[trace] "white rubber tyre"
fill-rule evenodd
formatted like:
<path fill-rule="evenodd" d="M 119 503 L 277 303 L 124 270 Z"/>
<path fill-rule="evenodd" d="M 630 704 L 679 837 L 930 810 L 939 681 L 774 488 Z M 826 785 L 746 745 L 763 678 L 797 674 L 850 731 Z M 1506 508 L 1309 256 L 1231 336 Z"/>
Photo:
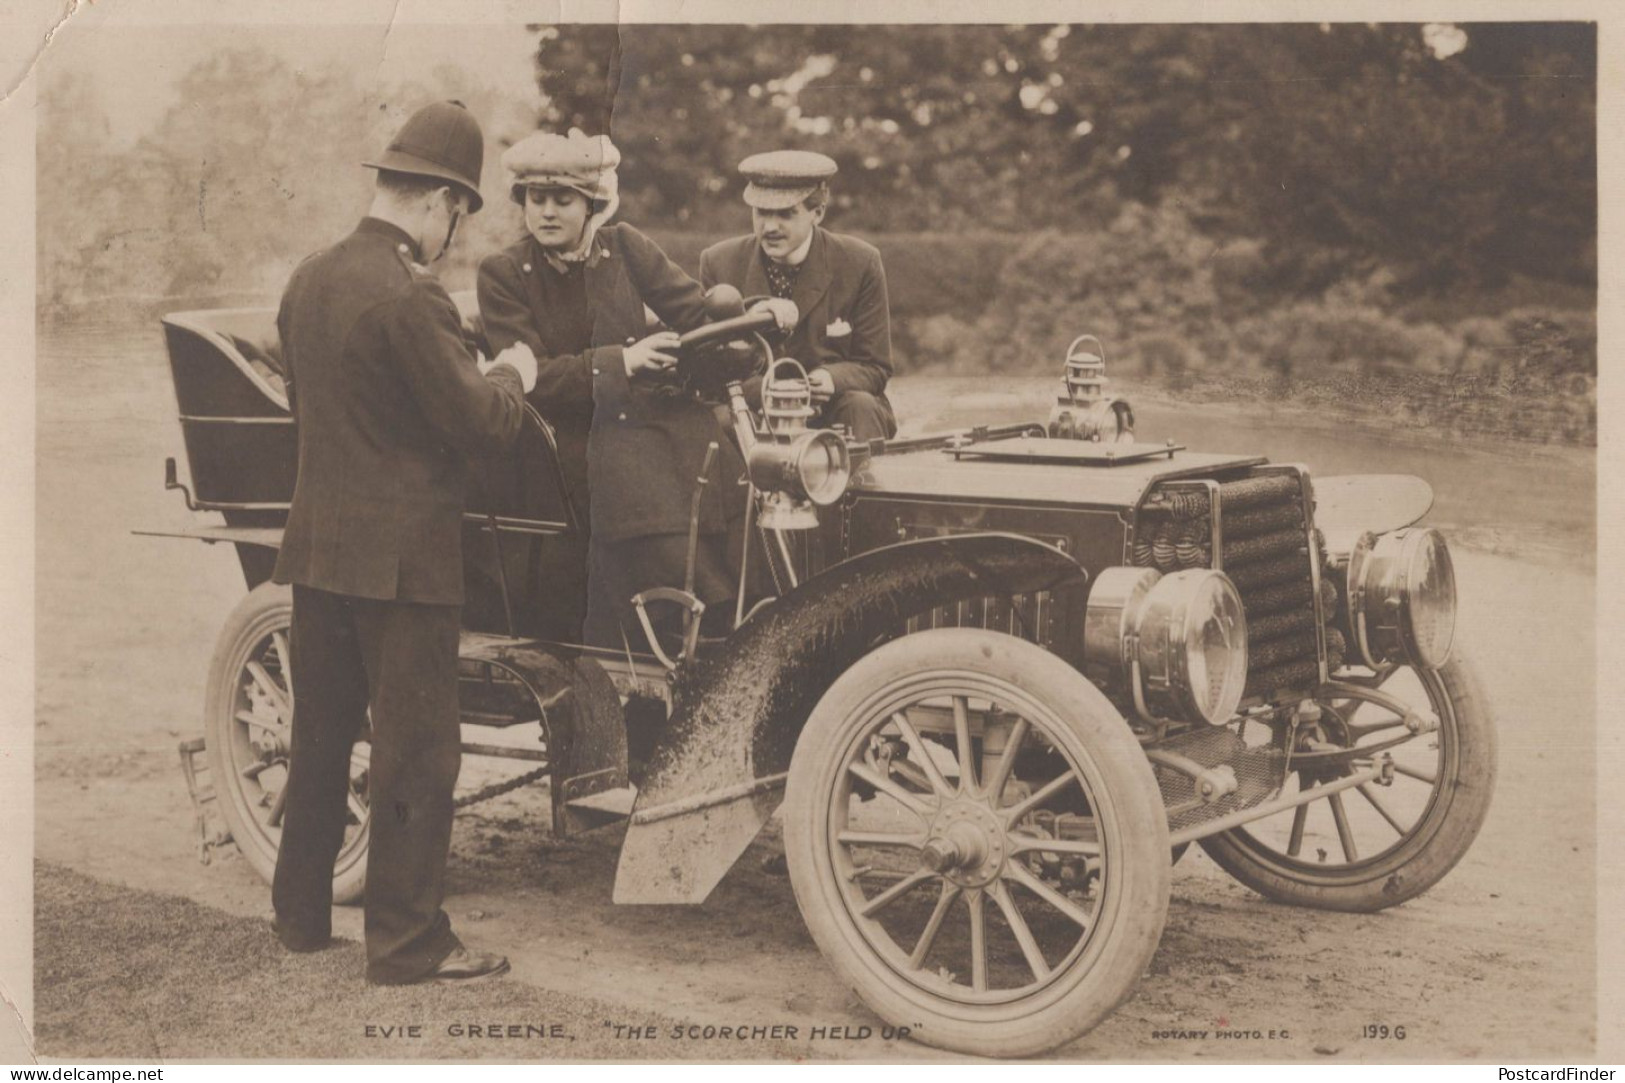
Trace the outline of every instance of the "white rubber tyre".
<path fill-rule="evenodd" d="M 1475 675 L 1464 660 L 1456 659 L 1437 671 L 1402 669 L 1440 723 L 1437 732 L 1419 735 L 1390 750 L 1398 769 L 1389 787 L 1369 785 L 1311 803 L 1303 813 L 1287 813 L 1201 840 L 1212 859 L 1239 881 L 1274 901 L 1313 908 L 1359 912 L 1378 911 L 1416 897 L 1442 879 L 1468 851 L 1489 812 L 1496 772 L 1496 733 Z M 1305 846 L 1319 855 L 1314 862 L 1303 857 Z"/>
<path fill-rule="evenodd" d="M 965 1053 L 993 1056 L 1031 1055 L 1058 1047 L 1089 1031 L 1133 993 L 1160 940 L 1169 897 L 1170 848 L 1166 817 L 1153 772 L 1125 721 L 1093 685 L 1056 656 L 1015 637 L 982 630 L 941 628 L 881 645 L 838 679 L 815 708 L 795 749 L 787 783 L 784 841 L 794 893 L 809 931 L 837 973 L 882 1020 L 921 1042 Z M 954 958 L 968 958 L 968 974 L 954 969 Z"/>
<path fill-rule="evenodd" d="M 292 713 L 288 636 L 292 615 L 291 588 L 268 582 L 256 587 L 235 607 L 218 636 L 208 678 L 204 719 L 209 772 L 220 807 L 238 848 L 251 867 L 269 883 L 273 876 L 281 837 L 278 796 L 286 777 Z M 335 864 L 334 901 L 341 904 L 359 902 L 364 888 L 368 829 L 366 770 L 368 746 L 360 742 L 353 757 L 351 813 L 343 847 Z"/>

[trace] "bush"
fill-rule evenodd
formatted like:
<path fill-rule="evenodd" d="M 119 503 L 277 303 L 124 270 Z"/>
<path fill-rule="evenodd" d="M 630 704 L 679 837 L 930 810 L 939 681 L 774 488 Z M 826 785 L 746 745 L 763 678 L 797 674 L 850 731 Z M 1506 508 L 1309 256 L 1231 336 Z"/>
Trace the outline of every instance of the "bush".
<path fill-rule="evenodd" d="M 1239 241 L 1216 247 L 1174 206 L 1151 210 L 1129 206 L 1107 230 L 1082 234 L 1040 233 L 1029 236 L 1009 257 L 980 307 L 965 302 L 952 310 L 893 317 L 898 359 L 953 374 L 1056 372 L 1069 341 L 1085 330 L 1103 339 L 1110 371 L 1213 399 L 1245 394 L 1284 395 L 1327 412 L 1352 412 L 1455 432 L 1544 441 L 1595 442 L 1596 322 L 1592 312 L 1532 307 L 1447 321 L 1402 319 L 1392 276 L 1381 270 L 1337 283 L 1320 297 L 1288 302 L 1247 286 L 1260 268 L 1258 247 Z M 893 252 L 910 250 L 916 239 L 889 237 L 888 266 L 900 265 Z"/>
<path fill-rule="evenodd" d="M 1079 233 L 866 235 L 884 254 L 891 300 L 894 362 L 899 372 L 927 369 L 942 374 L 1058 373 L 1065 349 L 1080 332 L 1096 333 L 1104 342 L 1109 371 L 1211 399 L 1251 395 L 1286 396 L 1322 411 L 1362 413 L 1446 431 L 1544 441 L 1594 443 L 1596 420 L 1596 320 L 1594 312 L 1545 303 L 1578 295 L 1527 290 L 1539 303 L 1497 311 L 1513 293 L 1502 292 L 1420 307 L 1396 289 L 1395 277 L 1383 268 L 1338 281 L 1317 298 L 1289 300 L 1269 289 L 1262 245 L 1244 238 L 1217 243 L 1198 230 L 1177 204 L 1151 209 L 1129 203 L 1106 229 Z M 678 263 L 697 271 L 699 253 L 716 235 L 660 232 L 655 237 Z"/>
<path fill-rule="evenodd" d="M 638 223 L 633 223 L 648 234 L 671 259 L 692 275 L 698 277 L 700 254 L 705 248 L 727 236 L 713 233 L 678 232 L 650 229 Z"/>
<path fill-rule="evenodd" d="M 1409 324 L 1367 305 L 1324 300 L 1297 303 L 1242 321 L 1233 331 L 1232 356 L 1246 365 L 1254 365 L 1288 378 L 1308 377 L 1334 370 L 1354 371 L 1364 375 L 1404 372 L 1441 372 L 1454 369 L 1464 347 L 1459 339 L 1437 326 Z"/>
<path fill-rule="evenodd" d="M 894 364 L 900 373 L 922 363 L 972 372 L 985 371 L 975 350 L 960 358 L 964 337 L 998 290 L 1001 271 L 1020 247 L 1027 243 L 1030 235 L 993 233 L 956 234 L 944 233 L 876 234 L 855 234 L 880 249 L 886 271 L 892 326 Z M 726 234 L 651 230 L 649 234 L 678 265 L 697 277 L 701 252 Z"/>
<path fill-rule="evenodd" d="M 1595 314 L 1586 312 L 1556 312 L 1532 309 L 1519 309 L 1508 313 L 1505 318 L 1509 335 L 1516 350 L 1514 364 L 1517 383 L 1548 384 L 1572 376 L 1597 376 L 1597 339 Z"/>
<path fill-rule="evenodd" d="M 1048 231 L 1029 236 L 1004 266 L 981 318 L 962 346 L 984 357 L 994 371 L 1037 371 L 1057 367 L 1069 342 L 1080 333 L 1094 333 L 1104 341 L 1109 362 L 1122 361 L 1133 367 L 1168 359 L 1167 336 L 1174 333 L 1192 341 L 1191 329 L 1210 325 L 1222 310 L 1209 261 L 1217 247 L 1198 232 L 1180 211 L 1168 207 L 1150 210 L 1131 203 L 1103 233 L 1066 234 Z M 1145 354 L 1147 342 L 1162 343 L 1155 359 Z M 1191 350 L 1180 351 L 1180 366 L 1190 364 Z"/>
<path fill-rule="evenodd" d="M 997 290 L 1002 268 L 1029 237 L 1023 234 L 989 233 L 966 234 L 938 233 L 877 234 L 864 232 L 854 234 L 880 249 L 887 274 L 889 300 L 894 322 L 915 320 L 946 313 L 979 313 Z M 647 230 L 671 259 L 696 276 L 703 249 L 731 234 Z M 740 233 L 748 229 L 748 217 L 741 217 Z"/>
<path fill-rule="evenodd" d="M 992 233 L 961 234 L 945 233 L 923 233 L 915 234 L 859 234 L 881 251 L 886 270 L 890 306 L 896 319 L 909 320 L 943 314 L 979 315 L 998 291 L 1002 273 L 1028 237 L 1024 234 Z"/>

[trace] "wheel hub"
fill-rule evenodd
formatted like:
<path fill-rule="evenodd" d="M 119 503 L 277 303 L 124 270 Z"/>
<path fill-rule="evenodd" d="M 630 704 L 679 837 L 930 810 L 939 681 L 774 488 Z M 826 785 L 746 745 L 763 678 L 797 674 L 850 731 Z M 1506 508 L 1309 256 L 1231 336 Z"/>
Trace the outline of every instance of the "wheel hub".
<path fill-rule="evenodd" d="M 249 743 L 259 757 L 266 762 L 288 756 L 288 748 L 283 736 L 288 726 L 276 706 L 251 680 L 245 690 L 249 705 L 249 712 L 264 725 L 248 727 Z"/>
<path fill-rule="evenodd" d="M 997 878 L 1003 866 L 1008 849 L 1002 820 L 987 805 L 975 800 L 956 799 L 945 803 L 931 822 L 926 842 L 921 851 L 922 865 L 961 887 L 982 887 Z"/>

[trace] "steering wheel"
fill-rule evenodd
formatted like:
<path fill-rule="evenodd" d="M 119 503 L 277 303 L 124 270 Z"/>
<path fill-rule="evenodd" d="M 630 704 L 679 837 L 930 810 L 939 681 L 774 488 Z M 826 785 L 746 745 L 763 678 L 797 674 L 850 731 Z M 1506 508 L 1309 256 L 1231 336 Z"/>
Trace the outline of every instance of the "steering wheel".
<path fill-rule="evenodd" d="M 695 350 L 708 346 L 750 337 L 775 326 L 776 322 L 771 312 L 757 311 L 707 324 L 681 335 L 679 346 L 685 351 Z"/>
<path fill-rule="evenodd" d="M 771 349 L 760 336 L 761 332 L 777 325 L 771 311 L 757 311 L 704 325 L 679 336 L 680 358 L 677 367 L 677 374 L 691 387 L 710 397 L 718 397 L 729 382 L 746 380 L 759 369 L 757 351 L 753 349 L 724 349 L 725 345 L 755 339 L 767 352 L 768 361 L 772 359 Z"/>

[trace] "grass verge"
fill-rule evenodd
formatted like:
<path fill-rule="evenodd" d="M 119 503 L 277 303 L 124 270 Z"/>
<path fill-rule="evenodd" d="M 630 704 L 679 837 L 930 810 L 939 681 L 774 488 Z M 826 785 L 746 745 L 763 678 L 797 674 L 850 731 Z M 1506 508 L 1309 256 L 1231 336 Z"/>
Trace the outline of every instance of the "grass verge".
<path fill-rule="evenodd" d="M 511 977 L 464 987 L 437 985 L 378 987 L 365 984 L 363 945 L 342 939 L 322 952 L 298 955 L 284 951 L 266 922 L 229 914 L 177 897 L 119 887 L 49 863 L 35 864 L 35 1053 L 57 1059 L 180 1060 L 411 1060 L 462 1059 L 583 1061 L 588 1060 L 784 1060 L 805 1053 L 780 1042 L 672 1038 L 680 1020 L 525 984 Z M 633 1041 L 614 1037 L 611 1023 L 654 1028 L 655 1038 Z M 420 1026 L 421 1037 L 381 1037 L 382 1027 Z M 520 1028 L 518 1037 L 485 1037 L 490 1026 Z M 543 1028 L 544 1037 L 525 1033 L 526 1026 Z M 481 1037 L 468 1036 L 471 1025 L 481 1028 Z"/>

